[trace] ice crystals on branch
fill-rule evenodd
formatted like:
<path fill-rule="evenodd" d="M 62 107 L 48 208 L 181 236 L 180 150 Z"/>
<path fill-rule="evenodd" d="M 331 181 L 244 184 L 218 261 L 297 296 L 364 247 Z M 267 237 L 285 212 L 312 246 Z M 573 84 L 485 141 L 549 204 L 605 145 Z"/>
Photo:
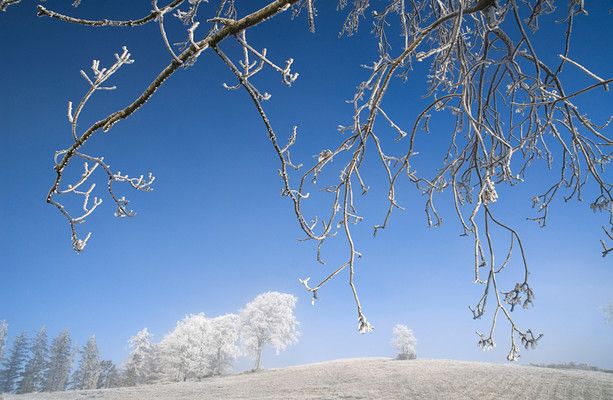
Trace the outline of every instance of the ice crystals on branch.
<path fill-rule="evenodd" d="M 267 56 L 267 49 L 263 48 L 261 52 L 258 51 L 249 44 L 246 37 L 246 32 L 242 31 L 236 38 L 239 43 L 243 48 L 243 59 L 239 60 L 239 64 L 243 69 L 243 78 L 248 79 L 261 71 L 266 64 L 268 66 L 281 75 L 282 81 L 285 85 L 290 86 L 297 80 L 299 73 L 292 73 L 291 68 L 294 61 L 293 58 L 289 58 L 286 62 L 285 67 L 282 68 L 272 61 Z M 250 62 L 250 54 L 256 55 L 256 60 Z"/>
<path fill-rule="evenodd" d="M 300 284 L 304 286 L 306 290 L 312 293 L 311 301 L 311 305 L 315 305 L 316 300 L 318 300 L 317 289 L 318 288 L 311 288 L 308 283 L 310 281 L 310 277 L 308 277 L 304 279 L 299 279 Z"/>
<path fill-rule="evenodd" d="M 374 328 L 366 319 L 366 318 L 363 314 L 358 316 L 358 331 L 363 334 L 371 332 L 375 329 Z"/>
<path fill-rule="evenodd" d="M 483 351 L 487 351 L 492 349 L 496 347 L 496 345 L 492 337 L 491 336 L 487 337 L 485 337 L 482 333 L 477 331 L 476 333 L 479 337 L 478 345 Z"/>
<path fill-rule="evenodd" d="M 119 171 L 112 176 L 113 180 L 121 182 L 128 182 L 133 188 L 138 190 L 147 192 L 153 190 L 151 186 L 155 179 L 151 172 L 146 179 L 142 174 L 136 178 L 130 178 L 127 174 L 122 176 L 121 171 Z"/>
<path fill-rule="evenodd" d="M 511 348 L 507 356 L 507 360 L 513 362 L 518 360 L 520 356 L 519 351 L 519 350 L 515 344 L 514 342 L 511 346 Z"/>
<path fill-rule="evenodd" d="M 124 64 L 131 64 L 135 61 L 129 57 L 132 57 L 126 46 L 123 46 L 121 55 L 115 53 L 116 63 L 109 68 L 104 68 L 100 69 L 100 61 L 93 59 L 91 68 L 94 75 L 94 81 L 91 80 L 85 71 L 81 70 L 81 74 L 91 86 L 98 90 L 112 90 L 116 89 L 116 86 L 104 87 L 100 85 L 106 81 L 111 76 Z"/>
<path fill-rule="evenodd" d="M 78 252 L 83 251 L 91 237 L 91 231 L 82 239 L 78 237 L 76 226 L 82 223 L 102 204 L 103 200 L 93 195 L 96 183 L 87 183 L 88 189 L 81 189 L 93 176 L 94 172 L 100 167 L 107 176 L 107 190 L 116 207 L 115 217 L 126 217 L 135 216 L 135 211 L 126 208 L 129 203 L 125 196 L 118 197 L 115 193 L 113 185 L 116 182 L 126 182 L 135 189 L 141 191 L 150 191 L 155 178 L 150 172 L 148 177 L 141 176 L 134 178 L 120 172 L 112 172 L 110 165 L 106 163 L 103 157 L 95 157 L 82 152 L 81 148 L 95 131 L 91 126 L 82 133 L 78 132 L 79 119 L 83 109 L 94 93 L 99 90 L 113 90 L 117 87 L 103 85 L 120 67 L 134 62 L 127 48 L 123 46 L 121 54 L 115 54 L 115 62 L 108 68 L 102 67 L 99 60 L 93 60 L 91 66 L 91 76 L 81 69 L 80 73 L 88 84 L 89 88 L 76 107 L 69 100 L 67 111 L 67 118 L 71 128 L 71 133 L 74 141 L 72 145 L 66 149 L 56 151 L 54 158 L 56 179 L 47 196 L 47 202 L 54 205 L 68 221 L 71 231 L 71 239 L 74 250 Z M 83 171 L 77 181 L 67 185 L 65 189 L 60 189 L 64 179 L 65 169 L 73 158 L 84 159 Z M 58 197 L 71 194 L 82 197 L 82 212 L 75 216 Z"/>
<path fill-rule="evenodd" d="M 89 232 L 88 233 L 84 239 L 73 238 L 73 244 L 72 242 L 73 248 L 74 250 L 79 253 L 84 250 L 92 234 L 93 233 Z"/>
<path fill-rule="evenodd" d="M 482 201 L 485 206 L 489 204 L 494 203 L 498 200 L 498 195 L 492 179 L 489 176 L 485 178 L 485 183 L 483 187 L 482 196 Z"/>
<path fill-rule="evenodd" d="M 320 163 L 328 159 L 333 156 L 333 152 L 332 151 L 328 149 L 325 149 L 321 151 L 317 157 L 317 162 Z"/>
<path fill-rule="evenodd" d="M 529 328 L 525 333 L 519 332 L 519 334 L 521 341 L 525 348 L 526 349 L 530 348 L 534 349 L 538 343 L 538 341 L 545 335 L 541 334 L 537 335 L 539 336 L 535 336 L 532 331 Z"/>
<path fill-rule="evenodd" d="M 529 286 L 527 282 L 517 283 L 512 291 L 503 293 L 505 296 L 504 301 L 511 306 L 510 312 L 514 311 L 515 305 L 521 304 L 523 308 L 527 308 L 533 304 L 534 294 L 532 290 Z"/>
<path fill-rule="evenodd" d="M 21 0 L 0 0 L 0 11 L 6 11 L 6 10 L 9 6 L 14 5 L 21 2 Z"/>

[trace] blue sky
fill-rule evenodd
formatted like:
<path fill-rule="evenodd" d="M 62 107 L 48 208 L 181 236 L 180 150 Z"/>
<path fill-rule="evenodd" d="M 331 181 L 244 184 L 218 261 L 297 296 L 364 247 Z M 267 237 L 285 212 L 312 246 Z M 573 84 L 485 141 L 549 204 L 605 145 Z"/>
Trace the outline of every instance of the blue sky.
<path fill-rule="evenodd" d="M 0 133 L 3 145 L 0 164 L 5 166 L 0 193 L 0 318 L 9 321 L 11 336 L 46 325 L 52 336 L 67 327 L 80 345 L 95 333 L 103 356 L 119 362 L 127 355 L 127 338 L 146 326 L 160 339 L 186 314 L 200 312 L 212 316 L 235 311 L 259 293 L 271 290 L 292 293 L 299 298 L 296 312 L 303 332 L 300 343 L 279 356 L 267 355 L 263 364 L 269 367 L 356 356 L 394 355 L 390 343 L 392 325 L 406 323 L 417 335 L 419 357 L 503 362 L 508 348 L 507 325 L 499 325 L 496 350 L 484 353 L 477 348 L 475 330 L 487 330 L 487 320 L 473 321 L 467 306 L 477 301 L 481 288 L 472 284 L 471 240 L 459 237 L 460 229 L 453 216 L 448 194 L 441 195 L 440 206 L 446 222 L 440 229 L 427 229 L 423 213 L 423 200 L 407 183 L 400 183 L 398 198 L 407 211 L 396 213 L 390 227 L 373 239 L 370 228 L 385 215 L 385 196 L 375 168 L 366 172 L 373 190 L 361 204 L 366 221 L 355 230 L 358 249 L 365 255 L 357 264 L 357 282 L 367 316 L 375 326 L 374 333 L 358 335 L 353 301 L 344 275 L 324 287 L 314 308 L 297 279 L 309 276 L 316 281 L 341 260 L 344 244 L 340 239 L 330 241 L 323 250 L 328 266 L 317 265 L 313 244 L 296 241 L 302 236 L 287 199 L 279 196 L 278 162 L 255 110 L 244 91 L 228 92 L 221 83 L 234 83 L 226 67 L 211 54 L 204 54 L 194 67 L 177 72 L 141 110 L 89 144 L 90 153 L 102 155 L 115 168 L 138 175 L 152 171 L 157 178 L 153 193 L 124 192 L 138 213 L 134 219 L 116 220 L 108 198 L 82 229 L 94 231 L 86 251 L 78 255 L 71 250 L 68 227 L 60 214 L 43 200 L 53 179 L 52 154 L 71 140 L 65 112 L 67 100 L 77 101 L 87 87 L 78 70 L 89 68 L 92 57 L 108 65 L 123 45 L 127 45 L 136 61 L 114 76 L 117 91 L 96 94 L 82 121 L 93 121 L 128 103 L 169 61 L 155 25 L 130 30 L 86 28 L 35 17 L 34 2 L 25 1 L 0 15 Z M 536 351 L 523 351 L 521 362 L 579 361 L 613 369 L 613 325 L 606 325 L 598 308 L 613 299 L 613 263 L 600 255 L 600 228 L 605 216 L 592 213 L 586 202 L 554 203 L 548 227 L 543 230 L 524 218 L 532 215 L 530 198 L 552 178 L 537 162 L 526 183 L 512 190 L 502 189 L 496 212 L 517 227 L 525 242 L 536 293 L 535 308 L 517 313 L 518 324 L 546 334 Z M 280 138 L 286 138 L 295 123 L 300 130 L 293 157 L 308 164 L 319 151 L 340 142 L 336 126 L 350 122 L 351 106 L 345 102 L 365 75 L 359 64 L 369 64 L 376 49 L 365 28 L 352 38 L 337 38 L 342 20 L 333 3 L 320 1 L 316 34 L 309 33 L 303 15 L 292 21 L 288 12 L 251 31 L 251 44 L 269 48 L 269 55 L 281 62 L 292 56 L 300 77 L 291 89 L 283 86 L 276 74 L 264 73 L 255 82 L 274 96 L 266 106 Z M 588 17 L 577 18 L 572 55 L 600 75 L 610 76 L 613 32 L 607 2 L 591 2 Z M 396 82 L 389 99 L 391 110 L 411 124 L 422 100 L 424 68 L 419 65 L 409 83 Z M 85 2 L 74 11 L 63 2 L 48 2 L 46 6 L 90 17 L 135 17 L 147 12 L 150 2 L 133 2 L 118 11 L 116 2 Z M 538 33 L 537 48 L 546 58 L 555 59 L 562 48 L 562 24 Z M 597 94 L 590 99 L 578 99 L 598 121 L 605 119 L 612 109 L 611 95 Z M 444 129 L 419 142 L 424 147 L 445 143 Z M 440 157 L 420 160 L 424 168 L 435 168 Z M 586 82 L 577 77 L 576 89 Z"/>

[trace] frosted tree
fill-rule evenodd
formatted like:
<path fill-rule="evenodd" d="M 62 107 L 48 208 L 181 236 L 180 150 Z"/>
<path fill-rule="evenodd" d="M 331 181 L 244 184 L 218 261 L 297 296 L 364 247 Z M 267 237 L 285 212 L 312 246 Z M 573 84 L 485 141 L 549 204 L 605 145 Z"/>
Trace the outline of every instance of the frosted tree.
<path fill-rule="evenodd" d="M 298 322 L 293 314 L 297 299 L 294 295 L 276 292 L 268 292 L 259 295 L 240 311 L 240 320 L 241 324 L 240 335 L 245 352 L 256 360 L 254 370 L 258 371 L 261 367 L 262 351 L 267 344 L 275 348 L 277 354 L 288 346 L 297 342 L 299 337 Z"/>
<path fill-rule="evenodd" d="M 25 367 L 22 379 L 19 383 L 17 391 L 19 393 L 41 392 L 44 388 L 44 382 L 48 361 L 48 340 L 46 328 L 42 327 L 39 331 L 30 348 L 30 355 Z"/>
<path fill-rule="evenodd" d="M 125 384 L 129 386 L 140 385 L 152 382 L 155 369 L 156 351 L 156 347 L 151 341 L 151 335 L 147 328 L 144 328 L 129 340 L 129 343 L 131 351 L 124 367 L 124 376 Z"/>
<path fill-rule="evenodd" d="M 392 344 L 398 352 L 397 358 L 401 360 L 408 360 L 416 358 L 416 343 L 417 341 L 411 329 L 410 329 L 405 325 L 400 324 L 396 324 L 393 328 L 393 335 Z"/>
<path fill-rule="evenodd" d="M 238 315 L 232 314 L 227 314 L 222 316 L 216 317 L 211 319 L 211 334 L 210 341 L 212 350 L 211 359 L 211 373 L 214 375 L 219 375 L 224 373 L 231 369 L 234 359 L 241 354 L 238 346 L 240 322 Z"/>
<path fill-rule="evenodd" d="M 152 343 L 152 347 L 151 351 L 149 355 L 148 364 L 148 372 L 147 383 L 153 383 L 161 380 L 164 375 L 162 369 L 162 357 L 160 345 L 159 343 Z"/>
<path fill-rule="evenodd" d="M 613 324 L 613 300 L 606 305 L 602 307 L 601 306 L 601 310 L 606 322 L 610 324 Z"/>
<path fill-rule="evenodd" d="M 64 330 L 53 340 L 50 349 L 49 361 L 47 371 L 45 378 L 44 390 L 49 392 L 65 390 L 68 382 L 73 360 L 73 354 L 72 341 L 68 331 Z"/>
<path fill-rule="evenodd" d="M 212 374 L 211 360 L 214 349 L 211 342 L 213 327 L 210 319 L 206 318 L 203 314 L 194 314 L 186 316 L 183 320 L 178 322 L 174 330 L 163 338 L 160 344 L 162 367 L 165 373 L 170 379 L 178 381 L 193 380 L 200 380 Z"/>
<path fill-rule="evenodd" d="M 96 389 L 101 371 L 99 352 L 96 341 L 95 336 L 91 336 L 88 340 L 86 344 L 79 353 L 81 353 L 81 357 L 79 361 L 78 367 L 73 376 L 72 385 L 74 389 L 88 390 L 89 389 Z"/>
<path fill-rule="evenodd" d="M 0 321 L 0 365 L 2 361 L 4 356 L 4 349 L 5 347 L 8 330 L 8 324 L 7 322 L 3 320 L 4 321 Z"/>
<path fill-rule="evenodd" d="M 121 385 L 121 377 L 117 368 L 115 364 L 110 360 L 104 360 L 100 362 L 100 373 L 97 384 L 96 388 L 101 389 L 112 388 L 117 387 Z"/>
<path fill-rule="evenodd" d="M 188 379 L 189 365 L 189 358 L 187 340 L 187 336 L 183 325 L 180 321 L 173 331 L 166 335 L 162 340 L 159 345 L 160 350 L 161 366 L 164 378 L 173 381 L 184 381 Z"/>
<path fill-rule="evenodd" d="M 148 24 L 158 25 L 163 45 L 168 52 L 168 65 L 127 105 L 87 123 L 80 116 L 95 94 L 115 88 L 108 83 L 112 76 L 134 61 L 125 47 L 106 68 L 94 59 L 90 72 L 80 71 L 88 86 L 79 101 L 67 105 L 69 145 L 55 152 L 55 176 L 46 199 L 67 220 L 73 249 L 83 251 L 91 236 L 77 230 L 102 202 L 92 181 L 94 174 L 101 173 L 117 218 L 135 216 L 119 185 L 147 192 L 154 182 L 153 174 L 130 175 L 111 168 L 105 158 L 88 150 L 87 142 L 137 112 L 179 70 L 191 66 L 207 53 L 219 58 L 236 80 L 224 86 L 229 90 L 244 89 L 260 116 L 278 164 L 283 196 L 288 198 L 304 238 L 316 244 L 316 261 L 323 263 L 323 243 L 341 236 L 346 244 L 345 258 L 314 283 L 307 278 L 300 280 L 315 299 L 326 283 L 344 274 L 352 290 L 359 332 L 371 331 L 354 280 L 360 253 L 353 234 L 355 225 L 369 218 L 360 212 L 361 197 L 370 189 L 364 169 L 371 165 L 381 170 L 384 208 L 372 225 L 374 234 L 381 234 L 403 206 L 396 187 L 403 181 L 424 196 L 425 223 L 430 227 L 442 224 L 438 203 L 442 192 L 448 191 L 459 233 L 467 238 L 472 255 L 466 263 L 475 284 L 483 290 L 471 309 L 474 320 L 489 316 L 485 333 L 478 332 L 477 344 L 485 350 L 494 346 L 495 329 L 505 323 L 509 326 L 509 361 L 518 359 L 520 346 L 534 348 L 542 336 L 517 324 L 515 310 L 532 306 L 534 299 L 526 253 L 519 232 L 499 215 L 499 209 L 509 199 L 499 195 L 520 186 L 530 171 L 547 166 L 542 188 L 526 199 L 536 211 L 529 217 L 542 227 L 548 223 L 550 205 L 562 198 L 567 202 L 589 195 L 589 208 L 603 214 L 601 249 L 603 257 L 613 251 L 613 187 L 605 172 L 611 159 L 609 121 L 592 121 L 577 99 L 608 88 L 613 79 L 584 65 L 589 55 L 575 54 L 571 45 L 575 24 L 590 24 L 584 0 L 570 0 L 557 11 L 554 0 L 353 0 L 338 0 L 338 10 L 343 13 L 341 35 L 352 35 L 365 23 L 372 30 L 374 55 L 350 100 L 354 109 L 338 129 L 343 136 L 336 141 L 323 143 L 313 163 L 303 168 L 290 157 L 299 132 L 294 127 L 287 142 L 282 142 L 265 109 L 271 94 L 255 84 L 258 74 L 273 73 L 288 87 L 299 77 L 288 54 L 283 64 L 249 36 L 250 29 L 292 9 L 292 16 L 306 15 L 309 30 L 316 30 L 315 0 L 265 0 L 256 11 L 245 13 L 242 3 L 230 0 L 199 0 L 169 0 L 162 5 L 156 0 L 140 19 L 114 20 L 105 16 L 85 20 L 38 5 L 38 16 L 90 28 L 137 27 Z M 387 95 L 399 83 L 416 79 L 427 82 L 424 106 L 406 107 L 410 115 L 399 115 Z M 423 134 L 439 124 L 447 141 L 440 150 L 440 166 L 432 171 L 420 170 L 420 148 L 435 144 Z M 566 28 L 558 43 L 551 42 L 541 51 L 535 44 L 539 28 L 553 26 L 559 21 Z M 305 204 L 320 191 L 329 196 L 329 203 L 313 215 L 306 215 Z M 68 183 L 68 167 L 82 170 L 80 177 Z M 70 197 L 81 200 L 81 207 L 69 207 Z M 510 276 L 503 283 L 497 280 L 502 272 Z M 428 72 L 413 67 L 427 62 Z M 16 0 L 4 0 L 2 9 Z"/>
<path fill-rule="evenodd" d="M 2 366 L 2 370 L 0 372 L 0 392 L 11 393 L 15 391 L 19 380 L 22 377 L 25 364 L 27 358 L 28 346 L 28 339 L 25 332 L 18 335 L 14 340 L 10 351 Z"/>
<path fill-rule="evenodd" d="M 214 318 L 208 318 L 203 314 L 192 314 L 179 321 L 173 331 L 166 335 L 158 346 L 159 350 L 161 370 L 167 378 L 175 381 L 200 380 L 209 376 L 222 374 L 230 368 L 234 359 L 239 355 L 240 351 L 237 345 L 239 326 L 238 316 L 229 314 Z"/>

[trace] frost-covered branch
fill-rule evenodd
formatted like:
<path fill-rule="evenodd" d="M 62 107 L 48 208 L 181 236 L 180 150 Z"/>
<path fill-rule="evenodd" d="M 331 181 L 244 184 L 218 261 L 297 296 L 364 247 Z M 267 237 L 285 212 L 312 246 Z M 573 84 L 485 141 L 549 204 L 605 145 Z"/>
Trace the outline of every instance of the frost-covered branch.
<path fill-rule="evenodd" d="M 119 217 L 135 216 L 135 212 L 127 208 L 128 200 L 115 194 L 113 187 L 113 182 L 127 182 L 136 190 L 149 191 L 155 178 L 151 174 L 146 178 L 142 176 L 136 178 L 112 172 L 109 165 L 105 163 L 102 157 L 94 157 L 81 152 L 81 148 L 98 131 L 108 132 L 115 123 L 128 117 L 141 107 L 174 72 L 182 65 L 191 65 L 204 49 L 217 44 L 223 40 L 261 22 L 283 10 L 295 0 L 276 0 L 261 9 L 238 20 L 232 20 L 219 29 L 215 25 L 205 37 L 199 40 L 194 40 L 195 21 L 187 30 L 188 36 L 191 40 L 189 46 L 177 56 L 170 48 L 172 60 L 147 87 L 140 96 L 127 106 L 96 122 L 80 133 L 77 128 L 79 117 L 83 108 L 94 93 L 100 90 L 113 90 L 115 86 L 103 86 L 104 83 L 124 65 L 132 63 L 131 55 L 125 47 L 120 55 L 116 54 L 116 62 L 110 68 L 101 68 L 98 59 L 92 62 L 92 78 L 85 71 L 80 72 L 90 87 L 74 111 L 72 102 L 68 103 L 67 117 L 70 124 L 73 142 L 68 148 L 56 152 L 55 163 L 56 178 L 47 196 L 47 202 L 55 206 L 69 222 L 73 248 L 78 252 L 82 252 L 91 236 L 91 232 L 81 239 L 77 233 L 76 226 L 81 223 L 101 204 L 102 200 L 96 197 L 90 204 L 89 199 L 95 184 L 86 191 L 75 190 L 88 180 L 96 166 L 100 165 L 107 175 L 108 179 L 107 185 L 108 191 L 116 207 L 115 215 Z M 54 12 L 39 6 L 39 15 L 55 18 L 63 21 L 91 26 L 138 26 L 159 19 L 164 42 L 169 46 L 161 20 L 163 15 L 177 8 L 183 1 L 175 1 L 160 9 L 155 0 L 153 4 L 154 8 L 152 14 L 138 20 L 122 21 L 101 20 L 97 21 L 78 19 Z M 86 163 L 84 172 L 76 183 L 64 190 L 60 186 L 64 178 L 64 171 L 74 157 L 81 158 L 94 163 L 91 169 Z M 73 216 L 62 202 L 56 199 L 56 195 L 65 195 L 70 193 L 83 197 L 83 212 L 77 216 Z M 200 1 L 189 1 L 190 7 L 186 12 L 177 12 L 176 17 L 183 21 L 187 15 L 191 15 L 190 20 L 194 18 Z M 227 8 L 233 9 L 233 2 L 222 1 L 218 13 L 222 12 Z"/>
<path fill-rule="evenodd" d="M 484 286 L 480 300 L 472 310 L 474 318 L 481 318 L 487 311 L 488 299 L 494 301 L 489 335 L 480 335 L 479 343 L 482 348 L 493 347 L 497 318 L 502 315 L 511 327 L 509 361 L 519 357 L 517 338 L 526 349 L 535 346 L 542 336 L 519 328 L 511 314 L 519 304 L 526 308 L 533 303 L 534 293 L 530 285 L 527 258 L 518 232 L 495 217 L 496 204 L 506 201 L 498 195 L 497 186 L 520 184 L 533 161 L 542 158 L 560 170 L 560 180 L 543 194 L 532 199 L 541 214 L 534 218 L 544 227 L 549 205 L 563 188 L 567 190 L 564 200 L 581 199 L 582 187 L 591 180 L 601 192 L 591 204 L 593 210 L 609 213 L 609 227 L 604 230 L 609 241 L 613 231 L 611 185 L 604 178 L 605 167 L 611 156 L 607 148 L 613 143 L 603 132 L 604 127 L 591 122 L 573 102 L 575 97 L 608 86 L 610 79 L 602 78 L 568 56 L 574 18 L 584 10 L 573 3 L 568 10 L 565 51 L 558 66 L 548 66 L 535 51 L 522 14 L 530 10 L 530 30 L 553 9 L 526 2 L 529 8 L 514 1 L 443 2 L 390 0 L 378 10 L 372 12 L 380 57 L 366 67 L 367 77 L 359 86 L 353 98 L 354 114 L 352 124 L 339 128 L 343 134 L 348 134 L 334 150 L 322 150 L 314 166 L 305 172 L 295 190 L 303 194 L 305 181 L 315 182 L 334 160 L 341 164 L 338 182 L 325 185 L 323 190 L 331 194 L 330 205 L 331 217 L 322 224 L 323 233 L 315 233 L 317 223 L 310 224 L 304 229 L 309 239 L 318 240 L 317 260 L 321 260 L 321 243 L 335 232 L 331 227 L 337 224 L 348 239 L 349 261 L 333 271 L 314 287 L 308 278 L 300 281 L 315 296 L 323 285 L 349 266 L 352 275 L 355 250 L 350 226 L 361 221 L 354 198 L 353 187 L 358 184 L 364 194 L 369 188 L 359 171 L 366 162 L 367 149 L 372 148 L 387 182 L 387 208 L 382 223 L 374 225 L 374 234 L 386 228 L 395 209 L 402 209 L 396 197 L 396 184 L 403 175 L 425 196 L 425 213 L 428 226 L 437 226 L 443 222 L 436 205 L 439 192 L 450 189 L 463 235 L 470 237 L 473 243 L 475 284 Z M 429 95 L 432 100 L 416 118 L 409 130 L 384 111 L 386 93 L 396 77 L 408 80 L 414 61 L 421 62 L 430 60 Z M 455 120 L 442 164 L 434 176 L 426 176 L 415 169 L 412 161 L 417 155 L 420 126 L 427 133 L 434 110 L 438 116 L 447 115 Z M 563 63 L 571 64 L 598 82 L 573 91 L 566 90 L 563 80 Z M 366 8 L 376 5 L 365 0 L 353 2 L 342 32 L 351 35 L 366 16 Z M 518 255 L 521 279 L 510 291 L 498 287 L 498 274 L 511 272 Z M 501 263 L 496 262 L 496 248 L 494 229 L 511 235 Z M 387 31 L 398 28 L 402 38 L 393 41 Z M 392 146 L 404 148 L 399 154 L 392 151 Z M 398 21 L 399 27 L 390 28 L 392 19 Z M 611 249 L 603 242 L 603 256 Z M 385 134 L 391 130 L 395 137 L 391 141 Z M 559 151 L 560 159 L 554 162 L 554 151 Z M 341 8 L 349 5 L 341 0 Z"/>
<path fill-rule="evenodd" d="M 0 11 L 6 11 L 9 6 L 17 4 L 21 2 L 21 0 L 0 0 Z"/>
<path fill-rule="evenodd" d="M 86 155 L 80 148 L 99 130 L 107 131 L 116 123 L 137 111 L 178 68 L 191 66 L 210 47 L 236 77 L 236 83 L 223 84 L 227 90 L 246 89 L 262 121 L 278 161 L 283 195 L 290 199 L 296 219 L 307 240 L 316 243 L 316 260 L 323 264 L 323 244 L 337 235 L 347 241 L 344 259 L 313 285 L 308 277 L 300 281 L 315 299 L 326 283 L 345 272 L 356 304 L 359 330 L 365 332 L 372 329 L 363 312 L 354 280 L 357 262 L 361 256 L 353 232 L 354 226 L 366 219 L 360 212 L 359 194 L 369 193 L 364 166 L 373 162 L 383 175 L 385 204 L 380 221 L 372 226 L 376 235 L 390 224 L 395 210 L 403 210 L 396 188 L 402 176 L 423 195 L 426 225 L 437 226 L 444 221 L 437 204 L 441 193 L 449 190 L 462 236 L 468 237 L 473 252 L 472 273 L 482 293 L 472 311 L 475 320 L 486 314 L 492 316 L 487 334 L 479 334 L 478 344 L 485 349 L 492 347 L 499 317 L 510 327 L 509 361 L 519 357 L 519 344 L 533 348 L 542 336 L 520 328 L 512 313 L 533 303 L 534 293 L 529 281 L 528 259 L 518 231 L 497 217 L 496 208 L 508 201 L 499 188 L 520 185 L 536 160 L 544 160 L 555 178 L 531 199 L 537 214 L 529 218 L 546 227 L 550 204 L 558 198 L 581 200 L 587 184 L 595 186 L 597 194 L 589 203 L 592 210 L 608 215 L 601 244 L 603 257 L 610 253 L 613 234 L 613 185 L 607 181 L 606 168 L 610 161 L 613 142 L 605 132 L 610 120 L 600 124 L 591 121 L 574 100 L 595 90 L 607 90 L 612 80 L 574 60 L 570 46 L 575 18 L 586 13 L 582 2 L 571 1 L 565 15 L 566 30 L 557 63 L 546 63 L 532 44 L 533 32 L 545 23 L 551 23 L 555 5 L 553 1 L 531 0 L 387 0 L 375 3 L 368 0 L 339 0 L 339 9 L 347 13 L 340 33 L 351 36 L 365 19 L 372 23 L 377 55 L 365 68 L 364 78 L 352 96 L 353 116 L 339 130 L 343 136 L 336 145 L 323 144 L 311 167 L 293 163 L 290 153 L 298 140 L 296 127 L 285 144 L 281 143 L 263 105 L 272 95 L 252 82 L 257 74 L 272 72 L 290 87 L 300 75 L 292 70 L 293 58 L 284 57 L 285 63 L 248 39 L 247 29 L 293 6 L 295 16 L 305 8 L 310 30 L 315 29 L 316 3 L 311 0 L 277 0 L 239 19 L 234 0 L 217 0 L 205 18 L 201 0 L 173 1 L 162 8 L 153 0 L 153 10 L 140 19 L 122 21 L 78 19 L 39 7 L 39 15 L 81 25 L 134 27 L 157 21 L 163 43 L 169 52 L 170 62 L 134 102 L 79 132 L 77 123 L 81 110 L 95 91 L 113 88 L 103 84 L 122 64 L 105 70 L 92 64 L 93 77 L 83 73 L 90 87 L 74 111 L 70 102 L 68 112 L 74 144 L 58 153 L 56 164 L 57 176 L 47 198 L 70 222 L 74 247 L 80 252 L 90 236 L 78 240 L 74 227 L 94 211 L 101 200 L 91 197 L 94 187 L 86 183 L 98 165 L 106 173 L 118 216 L 132 216 L 124 197 L 115 196 L 110 183 L 127 182 L 137 190 L 149 190 L 153 176 L 135 178 L 112 172 L 102 158 Z M 388 104 L 387 94 L 396 83 L 415 78 L 414 64 L 428 62 L 426 106 L 411 116 L 410 124 Z M 419 149 L 434 119 L 452 123 L 443 134 L 449 138 L 441 155 L 442 162 L 435 172 L 417 170 Z M 74 156 L 87 161 L 80 179 L 65 189 L 60 188 L 64 170 Z M 314 187 L 329 196 L 328 206 L 314 216 L 307 216 L 302 208 Z M 184 42 L 174 48 L 165 28 L 170 12 L 185 26 Z M 82 214 L 73 217 L 54 196 L 71 194 L 83 197 Z M 565 69 L 581 72 L 589 82 L 573 88 L 566 80 Z M 512 288 L 499 287 L 501 273 L 518 275 Z M 224 52 L 222 46 L 238 46 L 239 56 Z M 501 243 L 499 237 L 510 238 Z"/>
<path fill-rule="evenodd" d="M 154 0 L 153 5 L 154 9 L 147 15 L 141 18 L 130 20 L 111 20 L 107 19 L 97 20 L 91 20 L 73 17 L 50 10 L 41 5 L 37 5 L 37 12 L 38 16 L 44 16 L 57 19 L 66 22 L 89 26 L 98 26 L 134 27 L 143 25 L 156 20 L 160 16 L 172 11 L 186 1 L 184 0 L 174 0 L 166 6 L 161 9 L 157 8 L 157 1 Z"/>

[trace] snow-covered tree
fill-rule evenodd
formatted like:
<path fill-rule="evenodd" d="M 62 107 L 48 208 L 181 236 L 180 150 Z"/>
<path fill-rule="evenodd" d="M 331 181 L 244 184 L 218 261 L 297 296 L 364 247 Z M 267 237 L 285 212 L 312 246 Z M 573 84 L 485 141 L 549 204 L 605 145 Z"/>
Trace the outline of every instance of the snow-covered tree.
<path fill-rule="evenodd" d="M 216 317 L 210 320 L 212 327 L 210 340 L 212 353 L 211 356 L 211 373 L 214 375 L 222 374 L 231 369 L 234 359 L 241 354 L 238 345 L 240 322 L 238 315 L 232 314 L 227 314 L 222 316 Z"/>
<path fill-rule="evenodd" d="M 392 343 L 393 345 L 399 353 L 397 357 L 402 360 L 412 359 L 416 359 L 416 343 L 417 341 L 411 329 L 406 326 L 401 324 L 396 324 L 393 329 L 393 336 Z"/>
<path fill-rule="evenodd" d="M 172 332 L 165 336 L 159 345 L 160 362 L 163 373 L 169 379 L 178 381 L 191 380 L 198 380 L 213 375 L 222 374 L 230 368 L 234 359 L 239 355 L 240 351 L 237 345 L 238 338 L 239 322 L 238 316 L 230 314 L 214 318 L 207 318 L 203 313 L 189 315 L 177 323 L 176 327 Z"/>
<path fill-rule="evenodd" d="M 154 379 L 156 355 L 156 346 L 151 341 L 151 335 L 147 328 L 144 328 L 129 340 L 129 343 L 131 351 L 124 367 L 124 384 L 130 386 L 149 383 Z"/>
<path fill-rule="evenodd" d="M 23 393 L 38 392 L 44 390 L 44 382 L 48 361 L 48 340 L 46 328 L 42 327 L 39 331 L 30 348 L 30 355 L 25 367 L 22 379 L 19 383 L 17 391 L 19 393 Z"/>
<path fill-rule="evenodd" d="M 193 380 L 199 380 L 212 374 L 211 367 L 211 356 L 213 349 L 211 344 L 212 332 L 212 325 L 210 320 L 202 313 L 189 315 L 179 322 L 173 331 L 164 337 L 160 344 L 162 363 L 164 373 L 169 379 L 178 381 Z"/>
<path fill-rule="evenodd" d="M 121 382 L 121 377 L 118 371 L 116 365 L 112 361 L 108 360 L 104 360 L 100 362 L 100 373 L 96 387 L 99 389 L 111 388 L 120 386 Z"/>
<path fill-rule="evenodd" d="M 44 391 L 60 391 L 65 390 L 68 380 L 72 364 L 73 356 L 72 341 L 68 331 L 64 329 L 52 342 L 50 350 L 49 362 L 45 379 Z"/>
<path fill-rule="evenodd" d="M 21 333 L 14 339 L 12 347 L 8 356 L 3 363 L 2 370 L 0 373 L 0 392 L 10 393 L 15 391 L 18 381 L 22 377 L 25 362 L 27 357 L 28 345 L 28 339 L 26 333 Z"/>
<path fill-rule="evenodd" d="M 78 367 L 73 376 L 72 383 L 73 388 L 82 390 L 93 389 L 97 388 L 98 381 L 101 371 L 98 347 L 96 341 L 95 336 L 91 336 L 88 340 L 86 344 L 80 352 L 81 356 Z"/>
<path fill-rule="evenodd" d="M 6 321 L 2 320 L 1 322 L 0 320 L 0 363 L 2 362 L 4 355 L 4 349 L 6 341 L 6 339 L 8 331 L 8 324 Z"/>
<path fill-rule="evenodd" d="M 240 335 L 245 352 L 255 359 L 255 370 L 260 370 L 262 351 L 267 344 L 274 347 L 277 354 L 288 346 L 297 342 L 299 334 L 298 329 L 298 323 L 293 313 L 297 299 L 294 295 L 276 292 L 268 292 L 259 295 L 242 309 L 240 313 L 240 320 L 241 324 Z"/>

